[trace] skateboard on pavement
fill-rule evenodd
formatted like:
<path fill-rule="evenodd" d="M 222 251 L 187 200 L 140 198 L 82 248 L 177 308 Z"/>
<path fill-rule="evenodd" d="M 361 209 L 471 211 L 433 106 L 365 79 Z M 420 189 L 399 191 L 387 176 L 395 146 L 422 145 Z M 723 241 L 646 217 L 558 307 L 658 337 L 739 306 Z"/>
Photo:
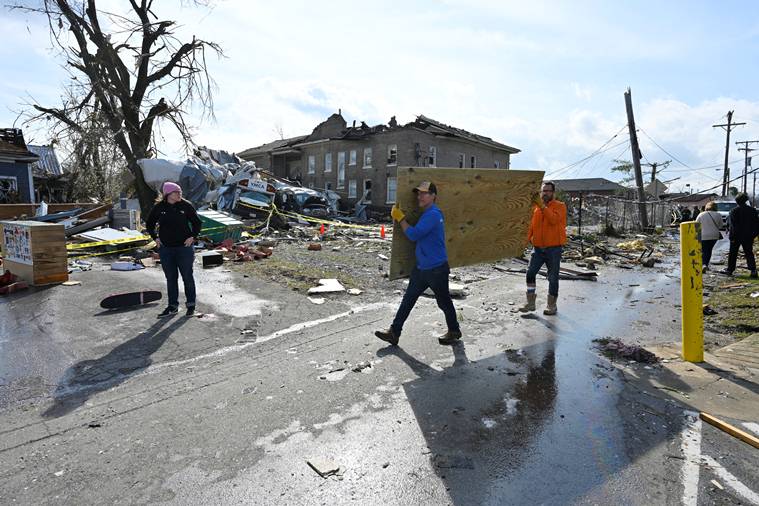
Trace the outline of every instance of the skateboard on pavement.
<path fill-rule="evenodd" d="M 101 301 L 100 306 L 105 309 L 117 309 L 127 307 L 142 305 L 157 301 L 162 298 L 162 292 L 146 290 L 142 291 L 114 294 L 107 297 Z"/>

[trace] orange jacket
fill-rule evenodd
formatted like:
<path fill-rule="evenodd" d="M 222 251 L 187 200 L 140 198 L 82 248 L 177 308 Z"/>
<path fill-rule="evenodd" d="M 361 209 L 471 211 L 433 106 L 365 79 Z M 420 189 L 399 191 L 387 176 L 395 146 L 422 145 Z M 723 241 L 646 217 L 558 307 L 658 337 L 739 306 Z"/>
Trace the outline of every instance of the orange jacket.
<path fill-rule="evenodd" d="M 536 247 L 542 248 L 556 246 L 563 246 L 566 242 L 566 219 L 567 213 L 565 203 L 553 199 L 543 208 L 535 206 L 528 233 L 528 241 Z"/>

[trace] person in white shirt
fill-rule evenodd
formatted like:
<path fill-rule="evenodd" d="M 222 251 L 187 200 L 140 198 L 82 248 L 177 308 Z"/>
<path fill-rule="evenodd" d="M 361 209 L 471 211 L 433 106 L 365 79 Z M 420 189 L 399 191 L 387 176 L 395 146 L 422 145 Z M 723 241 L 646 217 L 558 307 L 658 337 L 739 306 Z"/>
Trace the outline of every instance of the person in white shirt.
<path fill-rule="evenodd" d="M 701 234 L 702 256 L 703 272 L 708 272 L 713 249 L 717 241 L 721 239 L 720 226 L 723 222 L 715 202 L 710 202 L 705 205 L 705 210 L 700 213 L 696 219 L 697 222 L 701 224 Z"/>

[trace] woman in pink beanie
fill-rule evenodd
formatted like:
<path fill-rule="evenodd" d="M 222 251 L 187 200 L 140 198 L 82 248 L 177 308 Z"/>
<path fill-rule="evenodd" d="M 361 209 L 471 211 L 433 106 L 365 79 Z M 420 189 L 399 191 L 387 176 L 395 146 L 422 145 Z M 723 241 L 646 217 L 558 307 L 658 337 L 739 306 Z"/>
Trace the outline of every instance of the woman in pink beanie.
<path fill-rule="evenodd" d="M 150 213 L 146 223 L 148 232 L 158 245 L 161 264 L 167 281 L 168 307 L 157 316 L 160 317 L 172 316 L 178 312 L 179 300 L 178 278 L 181 273 L 186 298 L 187 316 L 193 316 L 196 303 L 196 291 L 193 273 L 194 252 L 193 244 L 201 230 L 201 222 L 196 211 L 190 202 L 182 198 L 182 189 L 177 183 L 165 182 L 162 187 L 162 192 Z"/>

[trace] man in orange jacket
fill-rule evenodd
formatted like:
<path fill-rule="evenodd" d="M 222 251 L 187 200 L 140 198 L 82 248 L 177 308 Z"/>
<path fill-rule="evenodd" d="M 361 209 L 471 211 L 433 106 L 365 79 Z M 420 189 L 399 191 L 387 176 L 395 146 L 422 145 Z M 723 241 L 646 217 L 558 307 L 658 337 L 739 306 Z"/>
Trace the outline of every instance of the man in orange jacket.
<path fill-rule="evenodd" d="M 543 265 L 546 265 L 549 284 L 547 306 L 543 313 L 547 315 L 555 315 L 557 311 L 557 303 L 559 283 L 559 270 L 563 247 L 566 242 L 566 217 L 567 213 L 565 204 L 555 199 L 555 186 L 553 182 L 543 182 L 541 197 L 535 199 L 535 206 L 528 233 L 528 240 L 533 246 L 533 251 L 527 271 L 526 279 L 527 289 L 527 303 L 518 309 L 522 312 L 536 311 L 536 276 Z"/>

